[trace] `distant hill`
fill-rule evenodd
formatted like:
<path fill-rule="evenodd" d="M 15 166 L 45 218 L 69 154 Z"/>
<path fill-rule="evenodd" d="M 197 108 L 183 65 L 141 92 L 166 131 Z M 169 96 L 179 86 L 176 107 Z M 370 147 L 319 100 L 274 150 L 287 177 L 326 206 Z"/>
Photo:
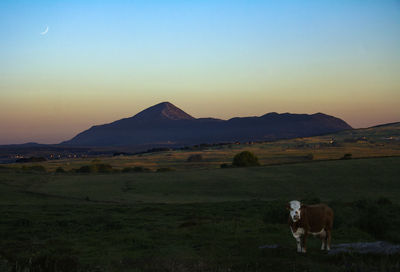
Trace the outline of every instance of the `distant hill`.
<path fill-rule="evenodd" d="M 80 133 L 70 140 L 62 143 L 60 145 L 73 146 L 112 146 L 165 145 L 175 146 L 208 143 L 243 141 L 260 141 L 309 136 L 338 132 L 344 130 L 353 129 L 347 123 L 338 118 L 321 113 L 310 114 L 270 113 L 257 117 L 238 117 L 226 120 L 211 118 L 195 118 L 168 102 L 164 102 L 146 109 L 131 117 L 123 119 L 107 124 L 94 126 L 87 130 Z"/>
<path fill-rule="evenodd" d="M 4 145 L 0 145 L 0 148 L 5 148 L 10 147 L 8 148 L 16 147 L 20 148 L 27 147 L 25 148 L 32 147 L 40 147 L 49 146 L 46 144 L 41 144 L 33 142 L 27 142 L 29 143 L 19 144 L 12 144 Z"/>
<path fill-rule="evenodd" d="M 339 141 L 348 140 L 365 140 L 379 142 L 396 141 L 400 141 L 400 122 L 393 123 L 383 124 L 367 128 L 363 128 L 343 131 L 332 134 L 332 137 Z"/>

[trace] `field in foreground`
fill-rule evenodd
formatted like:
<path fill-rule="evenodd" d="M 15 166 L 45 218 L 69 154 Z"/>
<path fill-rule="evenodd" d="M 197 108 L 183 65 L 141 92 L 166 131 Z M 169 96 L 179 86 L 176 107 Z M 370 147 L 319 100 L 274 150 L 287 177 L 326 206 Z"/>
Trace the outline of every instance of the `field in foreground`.
<path fill-rule="evenodd" d="M 288 200 L 297 199 L 310 203 L 321 201 L 328 203 L 334 208 L 336 215 L 333 243 L 382 240 L 400 243 L 400 237 L 396 228 L 400 223 L 398 211 L 400 207 L 400 157 L 391 158 L 345 160 L 244 168 L 197 170 L 160 173 L 145 173 L 90 175 L 80 174 L 20 173 L 7 169 L 0 170 L 0 209 L 2 216 L 0 223 L 0 271 L 22 271 L 28 267 L 35 271 L 270 271 L 394 271 L 399 268 L 399 256 L 363 256 L 351 254 L 332 256 L 319 252 L 319 241 L 311 238 L 307 255 L 300 255 L 295 252 L 295 243 L 286 224 L 287 219 L 285 204 Z M 258 249 L 264 244 L 279 244 L 279 249 Z"/>

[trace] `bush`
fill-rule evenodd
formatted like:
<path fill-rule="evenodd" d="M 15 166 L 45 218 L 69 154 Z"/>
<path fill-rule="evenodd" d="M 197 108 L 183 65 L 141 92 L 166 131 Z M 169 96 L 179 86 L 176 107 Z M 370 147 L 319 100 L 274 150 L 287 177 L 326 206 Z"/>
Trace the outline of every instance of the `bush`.
<path fill-rule="evenodd" d="M 313 160 L 314 159 L 314 155 L 311 153 L 310 153 L 306 155 L 305 158 L 305 159 L 309 160 Z"/>
<path fill-rule="evenodd" d="M 139 166 L 134 166 L 136 167 L 126 167 L 122 169 L 123 174 L 124 173 L 135 172 L 150 172 L 150 169 Z"/>
<path fill-rule="evenodd" d="M 203 160 L 203 158 L 201 154 L 196 154 L 189 156 L 187 160 L 187 162 L 199 162 Z"/>
<path fill-rule="evenodd" d="M 158 168 L 156 172 L 167 172 L 176 171 L 172 168 L 159 168 L 159 170 Z"/>
<path fill-rule="evenodd" d="M 393 204 L 391 200 L 385 197 L 382 196 L 378 198 L 377 203 L 378 205 L 385 206 L 389 206 Z"/>
<path fill-rule="evenodd" d="M 233 161 L 232 165 L 238 167 L 258 166 L 260 165 L 260 164 L 257 157 L 251 152 L 247 151 L 243 151 L 243 152 L 236 154 L 233 160 Z"/>
<path fill-rule="evenodd" d="M 233 166 L 226 163 L 224 163 L 219 166 L 222 168 L 229 168 Z"/>
<path fill-rule="evenodd" d="M 65 168 L 59 167 L 54 171 L 57 173 L 64 173 L 67 172 L 63 169 Z"/>
<path fill-rule="evenodd" d="M 126 167 L 122 169 L 122 173 L 126 173 L 133 172 L 132 169 L 134 168 L 130 167 Z"/>
<path fill-rule="evenodd" d="M 75 172 L 80 173 L 113 173 L 114 171 L 111 165 L 107 164 L 95 164 L 93 165 L 85 165 L 79 168 L 80 169 L 75 169 Z"/>
<path fill-rule="evenodd" d="M 80 168 L 75 170 L 77 173 L 95 173 L 97 171 L 97 167 L 94 165 L 85 165 L 81 167 Z"/>
<path fill-rule="evenodd" d="M 113 171 L 112 166 L 108 164 L 95 164 L 97 172 L 102 173 L 112 173 Z"/>
<path fill-rule="evenodd" d="M 344 156 L 340 159 L 345 160 L 352 159 L 352 154 L 351 153 L 348 153 L 344 154 Z"/>

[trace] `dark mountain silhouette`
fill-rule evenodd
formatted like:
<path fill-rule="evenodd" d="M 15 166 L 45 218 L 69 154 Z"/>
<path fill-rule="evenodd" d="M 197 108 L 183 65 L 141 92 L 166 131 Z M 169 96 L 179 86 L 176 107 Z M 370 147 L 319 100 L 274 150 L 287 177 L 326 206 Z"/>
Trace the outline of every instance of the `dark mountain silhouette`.
<path fill-rule="evenodd" d="M 172 104 L 168 102 L 163 102 L 146 109 L 140 112 L 132 117 L 126 119 L 131 119 L 140 120 L 144 122 L 152 122 L 158 120 L 158 121 L 167 120 L 194 120 L 195 118 L 186 113 Z"/>
<path fill-rule="evenodd" d="M 148 145 L 188 145 L 192 144 L 243 141 L 259 141 L 310 136 L 331 133 L 352 128 L 347 123 L 338 118 L 320 113 L 310 115 L 306 114 L 274 113 L 269 113 L 259 117 L 247 117 L 225 120 L 210 118 L 195 118 L 186 113 L 168 102 L 163 102 L 142 111 L 132 117 L 123 119 L 107 124 L 95 126 L 79 134 L 70 140 L 60 144 L 64 145 L 85 146 L 125 146 Z"/>

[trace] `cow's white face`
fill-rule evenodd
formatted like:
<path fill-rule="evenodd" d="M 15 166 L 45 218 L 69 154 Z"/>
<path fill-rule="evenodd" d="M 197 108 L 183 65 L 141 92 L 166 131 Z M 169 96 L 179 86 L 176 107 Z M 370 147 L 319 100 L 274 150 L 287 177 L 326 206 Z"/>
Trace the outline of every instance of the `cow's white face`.
<path fill-rule="evenodd" d="M 299 201 L 295 200 L 291 201 L 290 200 L 288 207 L 290 212 L 290 216 L 293 222 L 300 220 L 301 216 L 300 212 L 301 204 Z"/>

